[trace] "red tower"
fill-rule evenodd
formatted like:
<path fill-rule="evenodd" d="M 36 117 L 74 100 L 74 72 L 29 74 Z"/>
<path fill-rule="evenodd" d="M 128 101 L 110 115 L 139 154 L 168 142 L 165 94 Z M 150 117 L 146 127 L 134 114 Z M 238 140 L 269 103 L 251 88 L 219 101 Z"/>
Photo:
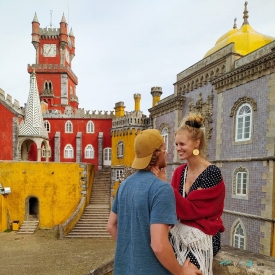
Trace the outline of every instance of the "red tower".
<path fill-rule="evenodd" d="M 41 28 L 36 13 L 32 22 L 32 23 L 32 44 L 34 45 L 36 52 L 36 64 L 28 65 L 28 71 L 31 75 L 35 70 L 37 81 L 38 89 L 41 101 L 45 101 L 48 105 L 48 110 L 60 110 L 63 114 L 65 110 L 71 109 L 74 114 L 78 108 L 78 98 L 76 95 L 76 85 L 78 84 L 78 80 L 71 68 L 72 60 L 75 54 L 75 38 L 71 29 L 69 36 L 68 34 L 67 25 L 64 13 L 61 20 L 59 29 L 53 28 Z"/>

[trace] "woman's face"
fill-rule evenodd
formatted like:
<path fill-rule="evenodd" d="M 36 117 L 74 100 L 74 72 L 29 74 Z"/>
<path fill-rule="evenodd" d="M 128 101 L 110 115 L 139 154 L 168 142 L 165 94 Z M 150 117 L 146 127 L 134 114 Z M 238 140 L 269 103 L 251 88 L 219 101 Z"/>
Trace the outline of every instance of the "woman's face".
<path fill-rule="evenodd" d="M 198 148 L 199 142 L 199 140 L 193 141 L 195 140 L 190 139 L 188 134 L 187 131 L 183 130 L 185 131 L 178 132 L 175 137 L 175 141 L 176 149 L 179 155 L 180 160 L 187 160 L 191 157 L 195 155 L 193 155 L 193 150 L 196 148 Z"/>

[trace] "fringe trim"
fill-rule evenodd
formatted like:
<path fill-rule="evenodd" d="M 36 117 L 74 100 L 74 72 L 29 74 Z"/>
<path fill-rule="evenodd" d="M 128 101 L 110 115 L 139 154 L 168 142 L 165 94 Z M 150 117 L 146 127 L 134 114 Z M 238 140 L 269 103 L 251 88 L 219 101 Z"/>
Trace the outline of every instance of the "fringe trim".
<path fill-rule="evenodd" d="M 196 258 L 200 266 L 200 270 L 202 271 L 203 275 L 213 275 L 212 265 L 213 259 L 213 245 L 212 236 L 204 233 L 200 230 L 196 228 L 182 224 L 180 222 L 174 226 L 170 231 L 171 235 L 170 241 L 175 251 L 178 261 L 182 266 L 185 261 L 189 252 L 191 252 Z"/>

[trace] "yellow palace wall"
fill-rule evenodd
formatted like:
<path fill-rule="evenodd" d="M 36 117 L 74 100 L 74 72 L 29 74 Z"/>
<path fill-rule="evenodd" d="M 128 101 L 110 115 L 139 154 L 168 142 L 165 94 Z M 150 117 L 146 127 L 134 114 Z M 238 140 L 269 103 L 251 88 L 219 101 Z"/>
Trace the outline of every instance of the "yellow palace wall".
<path fill-rule="evenodd" d="M 81 176 L 83 176 L 83 169 L 76 163 L 62 163 L 28 162 L 0 162 L 0 182 L 5 187 L 11 187 L 11 193 L 7 195 L 0 195 L 0 232 L 10 227 L 11 221 L 18 220 L 20 226 L 27 215 L 27 210 L 28 198 L 33 197 L 38 199 L 39 206 L 38 215 L 40 228 L 51 228 L 67 220 L 72 214 L 78 205 L 82 196 Z M 88 175 L 92 174 L 89 171 Z M 91 180 L 87 178 L 87 181 Z"/>
<path fill-rule="evenodd" d="M 126 167 L 126 166 L 130 167 L 132 163 L 135 156 L 134 149 L 134 141 L 136 136 L 140 131 L 140 129 L 136 130 L 137 129 L 123 129 L 121 130 L 114 130 L 112 134 L 112 169 L 116 166 Z M 118 143 L 122 141 L 124 144 L 124 156 L 120 158 L 118 158 L 117 153 Z M 113 195 L 115 195 L 120 182 L 116 181 L 115 182 L 113 187 L 114 193 L 113 191 Z"/>
<path fill-rule="evenodd" d="M 133 160 L 135 156 L 134 149 L 134 142 L 136 135 L 141 131 L 136 132 L 136 130 L 134 129 L 124 129 L 126 130 L 122 130 L 114 131 L 112 135 L 112 152 L 114 152 L 112 155 L 112 166 L 121 165 L 127 166 L 131 166 Z M 117 153 L 117 147 L 119 142 L 121 142 L 121 140 L 124 144 L 124 155 L 122 158 L 118 158 Z"/>

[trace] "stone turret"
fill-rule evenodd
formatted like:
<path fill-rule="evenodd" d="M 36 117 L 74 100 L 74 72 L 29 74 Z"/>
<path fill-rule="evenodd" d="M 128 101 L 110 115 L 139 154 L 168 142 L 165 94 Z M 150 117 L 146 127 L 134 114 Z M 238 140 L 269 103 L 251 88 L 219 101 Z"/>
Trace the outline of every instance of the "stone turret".
<path fill-rule="evenodd" d="M 65 48 L 68 42 L 68 38 L 67 25 L 66 20 L 64 14 L 63 14 L 60 24 L 60 45 L 62 49 L 66 49 Z"/>
<path fill-rule="evenodd" d="M 153 98 L 152 103 L 152 107 L 154 107 L 160 100 L 160 98 L 162 94 L 162 87 L 152 87 L 151 90 L 151 94 Z"/>
<path fill-rule="evenodd" d="M 35 49 L 37 49 L 38 45 L 40 44 L 40 40 L 39 33 L 40 24 L 38 20 L 37 14 L 35 13 L 32 23 L 32 43 Z"/>
<path fill-rule="evenodd" d="M 134 93 L 135 107 L 135 111 L 140 111 L 140 106 L 141 94 L 136 93 L 135 95 Z"/>

